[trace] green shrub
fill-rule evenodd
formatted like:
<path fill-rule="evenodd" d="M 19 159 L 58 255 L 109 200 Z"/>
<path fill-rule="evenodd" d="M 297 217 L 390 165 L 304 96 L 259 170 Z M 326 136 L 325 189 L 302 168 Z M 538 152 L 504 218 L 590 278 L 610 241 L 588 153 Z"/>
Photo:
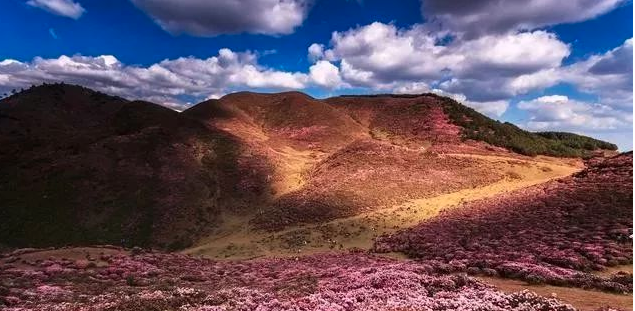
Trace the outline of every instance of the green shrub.
<path fill-rule="evenodd" d="M 560 157 L 591 157 L 591 151 L 599 149 L 617 150 L 617 146 L 613 144 L 588 137 L 570 133 L 558 132 L 551 132 L 535 133 L 524 130 L 508 122 L 503 123 L 489 118 L 484 115 L 449 98 L 432 94 L 430 95 L 442 100 L 444 110 L 454 124 L 463 128 L 462 138 L 483 141 L 496 146 L 503 147 L 518 153 L 529 156 L 544 155 Z"/>

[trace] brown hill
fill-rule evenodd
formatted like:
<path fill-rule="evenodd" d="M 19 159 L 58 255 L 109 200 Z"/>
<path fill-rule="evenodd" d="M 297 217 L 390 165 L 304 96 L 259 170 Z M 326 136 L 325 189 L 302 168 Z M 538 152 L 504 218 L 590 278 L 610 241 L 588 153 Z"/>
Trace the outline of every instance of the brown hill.
<path fill-rule="evenodd" d="M 179 248 L 191 243 L 191 238 L 203 234 L 218 224 L 218 215 L 223 199 L 221 181 L 231 181 L 236 174 L 231 168 L 235 167 L 232 156 L 234 145 L 231 135 L 208 129 L 166 108 L 146 102 L 129 102 L 79 87 L 64 85 L 47 85 L 34 88 L 0 101 L 0 143 L 3 147 L 0 156 L 0 240 L 9 245 L 38 246 L 67 244 L 108 243 Z"/>
<path fill-rule="evenodd" d="M 63 85 L 46 85 L 33 88 L 0 101 L 0 203 L 0 240 L 10 246 L 41 246 L 67 244 L 119 243 L 174 248 L 185 247 L 203 236 L 225 234 L 229 225 L 275 230 L 295 224 L 319 222 L 403 203 L 407 200 L 418 199 L 485 185 L 510 177 L 507 169 L 486 159 L 464 155 L 502 156 L 510 161 L 529 158 L 512 151 L 521 150 L 556 155 L 571 155 L 598 148 L 597 141 L 559 134 L 536 135 L 489 119 L 451 100 L 433 95 L 409 96 L 352 96 L 318 100 L 297 92 L 270 94 L 242 92 L 203 102 L 181 113 L 148 102 L 128 101 L 75 86 Z M 510 138 L 513 143 L 492 139 L 492 134 Z"/>
<path fill-rule="evenodd" d="M 332 150 L 342 146 L 365 134 L 365 129 L 347 115 L 341 113 L 329 105 L 302 93 L 296 92 L 288 92 L 272 94 L 245 92 L 240 92 L 227 95 L 217 100 L 213 100 L 201 103 L 183 112 L 183 114 L 204 121 L 209 124 L 215 124 L 235 130 L 238 136 L 259 136 L 271 143 L 275 143 L 289 145 L 297 149 Z M 251 133 L 245 133 L 233 127 L 240 127 Z"/>
<path fill-rule="evenodd" d="M 447 143 L 460 144 L 460 128 L 450 122 L 443 110 L 443 105 L 436 98 L 424 96 L 412 98 L 404 97 L 361 97 L 347 96 L 330 98 L 324 101 L 350 116 L 368 129 L 373 138 L 378 140 L 389 141 L 395 144 L 426 148 L 436 144 Z"/>

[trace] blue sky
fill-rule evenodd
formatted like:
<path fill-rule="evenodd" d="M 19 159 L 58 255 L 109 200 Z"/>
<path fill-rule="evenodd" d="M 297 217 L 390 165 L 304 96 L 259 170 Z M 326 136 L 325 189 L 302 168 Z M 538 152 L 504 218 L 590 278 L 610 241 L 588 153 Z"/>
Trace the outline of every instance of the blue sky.
<path fill-rule="evenodd" d="M 409 93 L 434 92 L 451 96 L 494 118 L 513 122 L 529 130 L 565 130 L 601 138 L 618 143 L 622 150 L 632 149 L 632 54 L 633 2 L 620 0 L 518 1 L 485 0 L 481 1 L 406 0 L 402 1 L 288 0 L 7 0 L 2 3 L 0 37 L 0 92 L 48 81 L 62 81 L 79 84 L 124 97 L 145 99 L 177 109 L 238 90 L 273 91 L 297 89 L 318 97 L 355 93 Z"/>

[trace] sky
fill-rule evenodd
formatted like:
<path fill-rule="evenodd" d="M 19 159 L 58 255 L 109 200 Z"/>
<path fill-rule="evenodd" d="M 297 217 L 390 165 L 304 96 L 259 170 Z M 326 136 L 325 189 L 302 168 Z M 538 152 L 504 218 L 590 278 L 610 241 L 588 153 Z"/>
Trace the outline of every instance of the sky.
<path fill-rule="evenodd" d="M 451 97 L 495 119 L 511 122 L 531 131 L 569 131 L 615 142 L 622 151 L 633 149 L 633 1 L 613 0 L 406 0 L 394 1 L 372 0 L 5 0 L 0 5 L 0 95 L 41 82 L 61 82 L 77 84 L 130 99 L 141 99 L 182 110 L 204 100 L 243 90 L 266 92 L 298 90 L 318 98 L 349 94 L 433 92 Z"/>

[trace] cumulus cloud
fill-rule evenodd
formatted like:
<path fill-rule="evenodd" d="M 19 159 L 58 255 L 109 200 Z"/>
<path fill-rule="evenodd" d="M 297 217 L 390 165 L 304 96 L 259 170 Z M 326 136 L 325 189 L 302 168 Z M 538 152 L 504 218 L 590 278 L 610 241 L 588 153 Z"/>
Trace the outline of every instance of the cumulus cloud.
<path fill-rule="evenodd" d="M 531 30 L 552 25 L 578 22 L 593 18 L 603 14 L 626 2 L 625 0 L 578 0 L 556 1 L 534 0 L 482 0 L 478 1 L 468 0 L 449 1 L 443 0 L 423 0 L 422 5 L 422 13 L 427 20 L 439 28 L 461 34 L 467 37 L 474 37 L 491 34 L 496 34 L 526 30 Z"/>
<path fill-rule="evenodd" d="M 584 61 L 562 68 L 560 75 L 561 80 L 575 85 L 583 91 L 598 94 L 604 103 L 610 103 L 614 106 L 618 106 L 632 111 L 633 95 L 633 38 L 625 40 L 624 44 L 606 53 L 592 56 Z"/>
<path fill-rule="evenodd" d="M 414 78 L 431 77 L 436 76 L 446 67 L 462 60 L 446 53 L 447 47 L 435 46 L 435 38 L 424 32 L 422 28 L 418 26 L 408 29 L 399 29 L 393 25 L 376 22 L 369 25 L 356 28 L 343 32 L 334 32 L 331 39 L 332 47 L 329 51 L 335 59 L 345 61 L 346 71 L 361 84 L 377 84 L 400 80 L 409 80 Z"/>
<path fill-rule="evenodd" d="M 582 91 L 598 95 L 604 104 L 609 104 L 616 107 L 628 110 L 632 110 L 633 60 L 633 42 L 632 38 L 625 41 L 622 45 L 603 54 L 593 55 L 586 59 L 567 66 L 542 70 L 531 74 L 521 75 L 509 81 L 508 87 L 522 92 L 549 87 L 561 83 L 568 83 L 574 85 Z"/>
<path fill-rule="evenodd" d="M 131 0 L 135 5 L 149 15 L 164 29 L 173 34 L 188 34 L 198 36 L 214 36 L 222 34 L 249 33 L 273 35 L 289 34 L 305 20 L 310 6 L 310 1 L 306 0 L 216 0 L 212 1 L 204 0 Z"/>
<path fill-rule="evenodd" d="M 324 46 L 325 45 L 321 44 L 314 43 L 309 46 L 308 51 L 308 59 L 313 62 L 323 58 L 324 56 Z"/>
<path fill-rule="evenodd" d="M 30 0 L 25 3 L 30 6 L 39 8 L 54 14 L 74 19 L 78 19 L 84 14 L 86 10 L 78 3 L 71 0 Z"/>
<path fill-rule="evenodd" d="M 432 91 L 430 87 L 427 83 L 423 82 L 409 82 L 411 83 L 406 83 L 399 85 L 396 86 L 393 90 L 394 93 L 401 94 L 418 94 L 427 93 Z"/>
<path fill-rule="evenodd" d="M 515 96 L 546 88 L 561 83 L 570 83 L 581 91 L 597 95 L 601 104 L 586 106 L 598 109 L 608 107 L 614 110 L 621 110 L 632 117 L 632 39 L 627 40 L 623 45 L 601 55 L 593 55 L 586 59 L 563 67 L 562 61 L 570 55 L 570 46 L 559 40 L 555 34 L 542 30 L 488 34 L 469 39 L 455 38 L 449 41 L 443 41 L 438 32 L 432 31 L 425 25 L 414 25 L 408 28 L 399 28 L 394 25 L 376 22 L 341 32 L 334 32 L 328 46 L 316 43 L 309 48 L 309 58 L 329 60 L 329 64 L 339 64 L 339 77 L 341 84 L 381 91 L 389 90 L 398 93 L 411 93 L 434 92 L 452 97 L 492 117 L 499 117 L 508 109 L 510 100 Z M 606 121 L 597 115 L 584 115 L 589 118 Z M 535 126 L 544 121 L 534 121 Z M 548 110 L 552 114 L 558 111 Z"/>
<path fill-rule="evenodd" d="M 509 106 L 509 102 L 507 100 L 485 101 L 471 101 L 466 99 L 458 101 L 472 108 L 492 118 L 497 119 L 501 117 L 507 110 Z"/>
<path fill-rule="evenodd" d="M 264 67 L 258 64 L 256 55 L 248 52 L 240 53 L 222 48 L 217 55 L 206 59 L 190 57 L 167 60 L 145 67 L 125 65 L 113 56 L 105 55 L 94 57 L 77 55 L 72 57 L 66 56 L 50 59 L 36 58 L 30 62 L 21 62 L 13 60 L 0 61 L 0 92 L 44 82 L 63 82 L 82 85 L 108 93 L 129 98 L 139 98 L 159 103 L 173 108 L 187 104 L 180 97 L 191 96 L 198 100 L 225 93 L 229 90 L 238 88 L 295 89 L 305 88 L 309 79 L 306 74 L 279 71 Z"/>
<path fill-rule="evenodd" d="M 632 114 L 629 115 L 615 109 L 609 105 L 580 101 L 571 99 L 563 95 L 552 95 L 548 96 L 543 96 L 532 100 L 519 102 L 517 106 L 519 109 L 524 110 L 529 113 L 529 120 L 525 126 L 534 130 L 560 130 L 582 132 L 591 132 L 601 130 L 615 130 L 627 128 L 632 125 Z"/>
<path fill-rule="evenodd" d="M 395 25 L 376 22 L 369 25 L 359 27 L 343 32 L 334 32 L 327 50 L 320 49 L 318 54 L 324 55 L 333 61 L 339 61 L 343 80 L 351 85 L 378 89 L 394 87 L 394 83 L 421 82 L 435 86 L 450 93 L 464 94 L 472 100 L 488 102 L 508 99 L 518 92 L 508 81 L 519 76 L 559 67 L 563 59 L 570 54 L 570 47 L 559 40 L 554 34 L 544 31 L 539 31 L 482 36 L 473 40 L 454 40 L 446 44 L 441 43 L 437 34 L 429 31 L 424 25 L 417 25 L 404 29 L 399 29 Z"/>
<path fill-rule="evenodd" d="M 332 89 L 335 88 L 342 87 L 342 81 L 340 75 L 339 68 L 329 62 L 324 60 L 321 60 L 309 68 L 309 76 L 313 82 L 317 85 Z"/>

